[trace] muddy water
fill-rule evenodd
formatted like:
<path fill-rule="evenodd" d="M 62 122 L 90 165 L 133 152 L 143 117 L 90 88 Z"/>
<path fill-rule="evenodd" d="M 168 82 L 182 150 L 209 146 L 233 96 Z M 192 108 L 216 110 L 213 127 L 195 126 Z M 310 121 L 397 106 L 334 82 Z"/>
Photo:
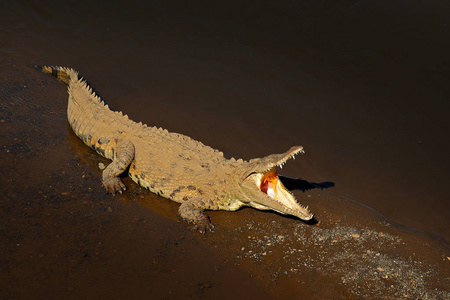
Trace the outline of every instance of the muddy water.
<path fill-rule="evenodd" d="M 448 6 L 445 1 L 334 1 L 307 1 L 249 4 L 228 2 L 224 5 L 118 3 L 17 1 L 0 4 L 1 113 L 2 177 L 1 227 L 2 249 L 0 294 L 10 298 L 28 298 L 33 295 L 75 298 L 98 295 L 143 297 L 230 297 L 252 295 L 259 298 L 301 295 L 311 297 L 432 297 L 448 297 L 449 251 L 438 239 L 449 241 L 449 198 L 445 180 L 448 160 L 448 101 L 450 91 Z M 283 168 L 284 174 L 324 185 L 329 189 L 296 190 L 297 197 L 315 212 L 320 223 L 311 225 L 277 215 L 246 209 L 235 213 L 217 212 L 209 214 L 219 228 L 214 235 L 196 236 L 176 220 L 177 205 L 133 186 L 128 179 L 129 193 L 119 198 L 105 196 L 99 183 L 98 161 L 106 162 L 85 148 L 67 128 L 65 117 L 66 93 L 61 85 L 31 69 L 32 63 L 70 66 L 79 70 L 112 107 L 126 112 L 132 119 L 187 134 L 231 156 L 249 158 L 286 150 L 297 143 L 304 146 L 307 154 Z"/>

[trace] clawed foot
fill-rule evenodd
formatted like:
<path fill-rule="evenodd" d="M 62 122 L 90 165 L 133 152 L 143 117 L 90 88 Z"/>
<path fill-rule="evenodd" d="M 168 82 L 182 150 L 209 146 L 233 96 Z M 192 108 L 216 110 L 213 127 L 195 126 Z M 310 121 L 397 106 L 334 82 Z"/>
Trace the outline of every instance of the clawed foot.
<path fill-rule="evenodd" d="M 194 224 L 193 229 L 203 234 L 204 234 L 207 232 L 213 232 L 215 228 L 215 227 L 207 218 L 206 222 L 202 222 L 192 223 Z"/>
<path fill-rule="evenodd" d="M 193 228 L 201 233 L 205 233 L 208 231 L 214 231 L 214 225 L 212 225 L 208 216 L 204 212 L 205 209 L 209 209 L 213 206 L 209 205 L 213 202 L 201 197 L 197 198 L 193 198 L 186 201 L 182 203 L 179 209 L 179 213 L 182 218 L 189 223 L 193 224 Z"/>
<path fill-rule="evenodd" d="M 103 185 L 107 192 L 108 193 L 110 193 L 114 195 L 117 193 L 118 193 L 122 194 L 126 189 L 126 187 L 122 181 L 117 177 L 113 177 L 106 180 L 103 180 Z"/>
<path fill-rule="evenodd" d="M 201 218 L 195 220 L 183 218 L 182 216 L 179 216 L 182 220 L 189 223 L 192 230 L 197 231 L 200 233 L 204 234 L 207 232 L 213 232 L 215 228 L 215 227 L 210 221 L 208 216 L 202 215 L 205 217 L 199 217 Z"/>

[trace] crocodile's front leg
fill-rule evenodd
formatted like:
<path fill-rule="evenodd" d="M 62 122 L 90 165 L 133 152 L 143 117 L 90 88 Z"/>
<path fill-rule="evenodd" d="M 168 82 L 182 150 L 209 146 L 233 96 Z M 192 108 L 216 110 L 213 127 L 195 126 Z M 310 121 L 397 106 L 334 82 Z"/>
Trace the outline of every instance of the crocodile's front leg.
<path fill-rule="evenodd" d="M 183 202 L 179 208 L 179 213 L 182 218 L 189 222 L 194 224 L 197 229 L 201 232 L 210 231 L 214 231 L 214 225 L 210 221 L 209 217 L 204 213 L 204 210 L 216 210 L 217 206 L 212 200 L 201 197 L 196 197 Z"/>
<path fill-rule="evenodd" d="M 135 150 L 133 143 L 127 140 L 122 139 L 117 142 L 115 151 L 116 151 L 115 159 L 113 161 L 103 172 L 102 177 L 102 181 L 103 185 L 108 193 L 114 194 L 117 192 L 121 193 L 127 189 L 124 184 L 118 176 L 123 173 L 130 164 L 134 158 Z"/>

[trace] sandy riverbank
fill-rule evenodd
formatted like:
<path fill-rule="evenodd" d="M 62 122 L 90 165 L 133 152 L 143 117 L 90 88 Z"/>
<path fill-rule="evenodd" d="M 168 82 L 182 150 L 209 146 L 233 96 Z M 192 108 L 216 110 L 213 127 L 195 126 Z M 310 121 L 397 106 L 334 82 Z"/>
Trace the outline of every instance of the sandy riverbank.
<path fill-rule="evenodd" d="M 402 298 L 441 299 L 448 298 L 450 253 L 439 241 L 426 234 L 388 222 L 377 212 L 325 190 L 315 189 L 295 192 L 316 214 L 318 223 L 312 225 L 276 214 L 249 209 L 232 212 L 210 212 L 211 219 L 218 227 L 214 234 L 201 235 L 191 231 L 176 218 L 177 204 L 138 188 L 129 180 L 125 180 L 130 189 L 125 195 L 115 198 L 105 195 L 100 183 L 99 162 L 108 163 L 85 147 L 68 129 L 65 117 L 66 91 L 59 83 L 33 70 L 31 66 L 16 63 L 12 60 L 3 60 L 1 64 L 2 74 L 0 90 L 2 141 L 0 165 L 3 170 L 0 213 L 1 245 L 0 292 L 7 299 L 54 298 L 93 298 L 104 296 L 112 299 L 126 297 L 211 298 L 227 299 L 231 297 L 264 298 L 289 298 L 302 296 L 313 299 L 334 298 Z"/>

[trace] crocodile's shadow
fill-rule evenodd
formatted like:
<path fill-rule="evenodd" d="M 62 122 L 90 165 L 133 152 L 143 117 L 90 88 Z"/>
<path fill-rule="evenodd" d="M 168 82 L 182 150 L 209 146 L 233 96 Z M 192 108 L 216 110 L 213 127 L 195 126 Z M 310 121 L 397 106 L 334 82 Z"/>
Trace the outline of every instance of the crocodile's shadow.
<path fill-rule="evenodd" d="M 316 189 L 321 189 L 321 190 L 335 186 L 335 182 L 327 182 L 317 183 L 311 182 L 298 178 L 293 178 L 280 175 L 279 176 L 279 177 L 286 189 L 291 190 L 300 190 L 304 192 L 309 190 Z"/>

